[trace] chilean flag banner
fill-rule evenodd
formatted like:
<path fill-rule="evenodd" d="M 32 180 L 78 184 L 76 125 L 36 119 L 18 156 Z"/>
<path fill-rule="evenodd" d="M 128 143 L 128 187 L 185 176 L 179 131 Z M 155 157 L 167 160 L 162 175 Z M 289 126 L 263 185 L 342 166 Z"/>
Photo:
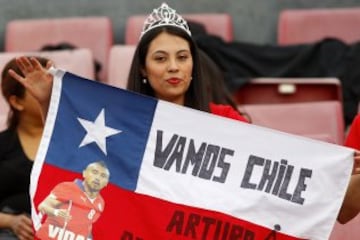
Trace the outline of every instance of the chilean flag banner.
<path fill-rule="evenodd" d="M 44 132 L 31 175 L 32 218 L 38 239 L 78 240 L 99 239 L 159 240 L 178 239 L 251 240 L 328 239 L 335 222 L 350 178 L 353 162 L 353 150 L 344 147 L 313 140 L 233 120 L 169 103 L 79 77 L 58 69 L 55 74 L 50 106 L 47 117 Z M 110 180 L 96 195 L 92 195 L 102 182 L 95 175 Z M 85 171 L 89 165 L 93 166 L 91 174 Z M 104 163 L 96 166 L 90 164 L 98 162 Z"/>

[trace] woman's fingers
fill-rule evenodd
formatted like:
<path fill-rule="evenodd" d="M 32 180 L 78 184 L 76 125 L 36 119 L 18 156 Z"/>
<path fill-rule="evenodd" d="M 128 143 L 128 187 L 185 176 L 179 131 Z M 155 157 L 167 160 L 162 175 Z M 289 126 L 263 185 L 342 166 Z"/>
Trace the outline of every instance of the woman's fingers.
<path fill-rule="evenodd" d="M 30 64 L 29 69 L 34 70 L 43 70 L 43 67 L 38 60 L 34 57 L 30 57 L 29 62 Z"/>
<path fill-rule="evenodd" d="M 53 65 L 54 67 L 54 65 L 53 61 L 49 60 L 46 64 L 46 69 L 50 69 Z"/>
<path fill-rule="evenodd" d="M 360 174 L 360 151 L 356 150 L 354 153 L 354 163 L 353 174 Z"/>
<path fill-rule="evenodd" d="M 18 75 L 14 70 L 10 69 L 9 68 L 8 74 L 9 72 L 9 75 L 21 83 L 24 84 L 25 80 L 22 76 Z"/>
<path fill-rule="evenodd" d="M 28 57 L 23 56 L 18 58 L 17 57 L 16 62 L 17 64 L 23 74 L 25 75 L 33 70 L 33 68 L 30 61 Z"/>

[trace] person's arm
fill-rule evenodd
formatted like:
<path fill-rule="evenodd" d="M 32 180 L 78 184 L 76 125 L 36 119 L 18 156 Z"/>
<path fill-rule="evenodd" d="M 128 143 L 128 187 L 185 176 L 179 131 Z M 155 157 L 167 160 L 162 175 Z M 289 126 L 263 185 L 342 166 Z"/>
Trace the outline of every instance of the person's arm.
<path fill-rule="evenodd" d="M 360 211 L 360 153 L 359 151 L 355 151 L 354 160 L 354 168 L 345 196 L 337 219 L 339 223 L 344 224 L 346 223 L 355 217 Z"/>
<path fill-rule="evenodd" d="M 69 220 L 71 217 L 69 211 L 68 211 L 65 209 L 60 209 L 59 207 L 61 206 L 62 202 L 58 200 L 52 195 L 50 194 L 46 199 L 39 204 L 38 209 L 42 214 L 45 214 L 50 216 L 54 216 L 61 217 L 67 220 Z"/>
<path fill-rule="evenodd" d="M 33 238 L 33 233 L 32 222 L 30 218 L 27 215 L 23 214 L 17 215 L 2 213 L 0 213 L 0 229 L 3 228 L 11 229 L 14 234 L 20 239 L 28 240 L 32 240 Z"/>
<path fill-rule="evenodd" d="M 352 175 L 346 194 L 339 214 L 337 219 L 339 223 L 344 224 L 351 220 L 352 219 L 359 213 L 360 209 L 360 174 L 355 174 L 357 175 Z"/>
<path fill-rule="evenodd" d="M 52 63 L 49 61 L 46 68 L 43 67 L 36 58 L 32 57 L 27 57 L 23 56 L 16 59 L 16 62 L 24 77 L 21 76 L 11 69 L 9 70 L 9 74 L 15 79 L 21 83 L 37 100 L 41 106 L 42 114 L 45 121 L 47 113 L 49 107 L 51 92 L 53 81 L 53 76 L 48 72 L 48 68 L 50 68 Z"/>

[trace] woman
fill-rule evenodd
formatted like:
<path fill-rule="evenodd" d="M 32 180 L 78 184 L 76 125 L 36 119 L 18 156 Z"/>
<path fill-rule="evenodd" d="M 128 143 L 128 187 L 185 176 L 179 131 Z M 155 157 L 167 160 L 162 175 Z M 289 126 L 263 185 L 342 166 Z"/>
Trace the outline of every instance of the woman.
<path fill-rule="evenodd" d="M 17 67 L 15 59 L 11 59 L 3 69 L 1 80 L 1 87 L 3 95 L 9 105 L 10 109 L 8 120 L 8 126 L 6 130 L 0 133 L 0 183 L 0 222 L 0 239 L 33 239 L 32 225 L 30 217 L 30 200 L 29 196 L 30 174 L 33 163 L 41 137 L 43 128 L 43 122 L 41 118 L 39 105 L 35 98 L 18 82 L 11 77 L 8 73 L 9 68 L 14 70 L 17 74 L 22 75 L 21 70 Z M 44 67 L 48 60 L 43 58 L 36 58 Z"/>
<path fill-rule="evenodd" d="M 203 78 L 203 73 L 201 68 L 199 51 L 191 36 L 191 33 L 185 20 L 172 9 L 165 4 L 163 4 L 153 12 L 145 22 L 143 31 L 140 40 L 136 49 L 130 70 L 127 89 L 160 99 L 196 109 L 239 120 L 246 121 L 236 110 L 227 105 L 219 105 L 211 103 L 214 95 L 209 94 L 208 83 L 210 80 Z M 222 93 L 222 89 L 217 90 Z"/>
<path fill-rule="evenodd" d="M 136 92 L 155 97 L 162 100 L 227 117 L 235 118 L 242 121 L 246 121 L 237 111 L 226 105 L 211 104 L 212 97 L 207 95 L 208 89 L 208 82 L 202 78 L 202 73 L 199 62 L 199 57 L 196 46 L 192 39 L 188 26 L 181 16 L 177 15 L 174 10 L 164 4 L 153 12 L 145 22 L 143 31 L 133 59 L 128 82 L 128 89 Z M 41 105 L 44 116 L 46 115 L 50 100 L 52 81 L 53 77 L 33 58 L 20 57 L 17 62 L 25 77 L 20 76 L 10 69 L 9 74 L 20 82 L 35 96 Z M 343 223 L 347 222 L 360 211 L 360 192 L 356 186 L 360 186 L 360 180 L 355 174 L 352 179 L 339 216 L 339 221 Z M 360 158 L 358 153 L 354 158 L 356 162 L 360 162 Z"/>

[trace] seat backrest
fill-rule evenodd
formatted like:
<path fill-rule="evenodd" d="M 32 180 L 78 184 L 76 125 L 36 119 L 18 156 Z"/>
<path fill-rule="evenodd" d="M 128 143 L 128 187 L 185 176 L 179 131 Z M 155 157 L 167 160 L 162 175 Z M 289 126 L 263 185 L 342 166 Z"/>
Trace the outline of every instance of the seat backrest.
<path fill-rule="evenodd" d="M 99 74 L 100 81 L 106 81 L 108 53 L 113 43 L 113 36 L 112 23 L 109 17 L 84 17 L 62 18 L 38 19 L 18 19 L 7 22 L 5 33 L 5 51 L 18 52 L 33 51 L 37 51 L 46 45 L 55 45 L 61 43 L 68 43 L 80 48 L 89 48 L 93 53 L 94 58 L 102 65 L 102 69 Z"/>
<path fill-rule="evenodd" d="M 209 34 L 216 35 L 220 37 L 225 41 L 229 42 L 233 40 L 233 24 L 231 15 L 224 13 L 201 13 L 197 14 L 181 14 L 187 20 L 191 20 L 203 24 L 205 28 Z M 137 44 L 142 30 L 143 24 L 147 16 L 148 15 L 133 15 L 128 18 L 126 23 L 125 34 L 125 44 L 135 45 Z"/>
<path fill-rule="evenodd" d="M 127 84 L 128 76 L 136 46 L 134 45 L 114 45 L 110 51 L 109 58 L 108 79 L 107 84 L 117 87 L 126 89 Z"/>
<path fill-rule="evenodd" d="M 288 9 L 281 11 L 278 21 L 278 43 L 281 45 L 311 43 L 330 37 L 339 39 L 347 43 L 352 43 L 360 40 L 360 31 L 355 30 L 360 26 L 360 10 L 359 6 L 354 8 L 343 8 L 321 9 Z"/>
<path fill-rule="evenodd" d="M 359 229 L 360 221 L 360 215 L 357 215 L 356 217 L 349 222 L 345 224 L 341 224 L 337 222 L 336 222 L 331 234 L 329 240 L 353 240 L 357 237 L 354 238 L 354 236 L 359 236 L 360 232 L 360 227 Z"/>
<path fill-rule="evenodd" d="M 293 134 L 299 135 L 336 144 L 342 145 L 344 141 L 344 124 L 342 106 L 339 101 L 324 101 L 320 102 L 290 103 L 268 104 L 256 104 L 240 105 L 240 110 L 246 112 L 250 117 L 253 124 L 270 128 Z"/>
<path fill-rule="evenodd" d="M 340 79 L 334 78 L 254 78 L 247 84 L 238 89 L 234 94 L 235 100 L 240 104 L 252 104 L 287 103 L 321 101 L 333 100 L 342 101 L 342 92 Z"/>
<path fill-rule="evenodd" d="M 57 68 L 60 68 L 78 75 L 85 78 L 90 79 L 94 79 L 94 72 L 93 57 L 92 52 L 88 49 L 82 49 L 78 49 L 70 50 L 54 51 L 46 52 L 14 52 L 0 53 L 0 72 L 2 72 L 3 68 L 6 64 L 10 60 L 15 57 L 24 55 L 29 56 L 42 56 L 52 60 Z M 0 92 L 0 131 L 6 127 L 6 121 L 9 108 L 3 97 Z"/>

